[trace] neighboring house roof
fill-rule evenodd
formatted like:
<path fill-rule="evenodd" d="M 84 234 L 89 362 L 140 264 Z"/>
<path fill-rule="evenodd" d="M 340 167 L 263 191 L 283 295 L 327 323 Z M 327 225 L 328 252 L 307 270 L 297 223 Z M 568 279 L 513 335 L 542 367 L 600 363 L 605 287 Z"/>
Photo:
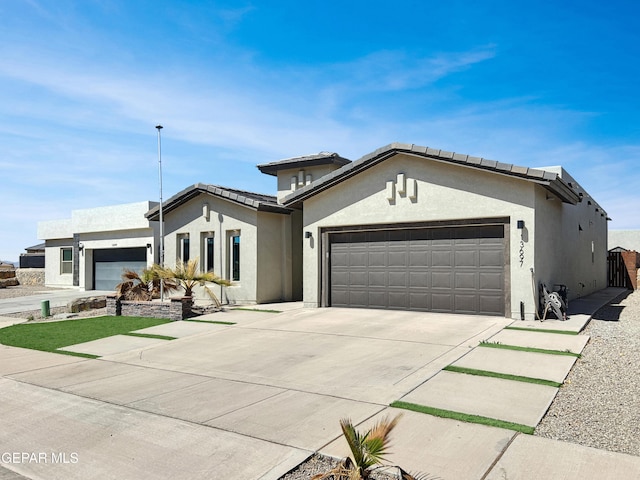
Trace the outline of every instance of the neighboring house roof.
<path fill-rule="evenodd" d="M 172 211 L 190 200 L 201 194 L 206 194 L 248 207 L 258 211 L 264 211 L 276 213 L 290 214 L 293 210 L 279 205 L 275 196 L 261 194 L 207 184 L 198 183 L 183 190 L 170 198 L 163 203 L 163 214 Z M 145 216 L 150 220 L 159 220 L 159 205 L 146 212 Z"/>
<path fill-rule="evenodd" d="M 307 167 L 331 164 L 341 166 L 351 163 L 351 160 L 345 158 L 334 152 L 324 152 L 324 151 L 317 154 L 295 157 L 273 162 L 256 165 L 261 172 L 269 175 L 276 176 L 278 171 L 290 169 L 298 169 Z"/>
<path fill-rule="evenodd" d="M 287 196 L 283 200 L 284 205 L 292 206 L 325 190 L 397 154 L 402 153 L 443 162 L 477 169 L 519 178 L 539 184 L 561 199 L 564 203 L 576 204 L 582 200 L 579 193 L 556 173 L 509 164 L 502 163 L 492 160 L 410 144 L 398 143 L 393 143 L 379 149 L 324 176 Z"/>
<path fill-rule="evenodd" d="M 25 250 L 29 253 L 35 253 L 44 252 L 46 245 L 45 243 L 41 243 L 30 247 L 27 247 Z"/>

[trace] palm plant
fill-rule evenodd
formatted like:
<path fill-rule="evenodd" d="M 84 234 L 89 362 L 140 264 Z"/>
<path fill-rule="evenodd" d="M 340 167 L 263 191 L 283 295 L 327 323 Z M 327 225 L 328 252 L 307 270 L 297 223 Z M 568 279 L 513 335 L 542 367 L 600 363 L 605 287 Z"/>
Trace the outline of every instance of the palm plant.
<path fill-rule="evenodd" d="M 222 278 L 211 272 L 200 272 L 198 265 L 198 257 L 185 262 L 178 260 L 174 268 L 154 266 L 158 276 L 166 281 L 172 281 L 184 289 L 184 295 L 188 297 L 193 296 L 193 289 L 198 285 L 203 286 L 205 291 L 217 307 L 222 306 L 215 293 L 205 284 L 212 283 L 224 286 L 228 286 L 232 283 Z"/>
<path fill-rule="evenodd" d="M 328 472 L 314 476 L 311 480 L 368 480 L 375 470 L 383 467 L 384 459 L 387 454 L 390 441 L 389 435 L 397 424 L 402 414 L 400 414 L 392 419 L 385 417 L 363 434 L 355 429 L 350 419 L 341 419 L 340 423 L 343 434 L 351 451 L 352 458 L 348 457 L 342 460 L 338 466 Z M 400 467 L 394 466 L 398 473 L 398 478 L 402 480 L 428 480 L 428 476 L 422 475 L 415 477 L 405 471 Z"/>
<path fill-rule="evenodd" d="M 120 284 L 116 285 L 116 295 L 120 298 L 127 300 L 138 301 L 148 301 L 158 297 L 160 293 L 161 283 L 165 293 L 177 289 L 178 285 L 174 282 L 170 281 L 161 282 L 156 264 L 150 268 L 145 269 L 140 273 L 130 270 L 125 270 L 122 275 L 123 280 Z"/>

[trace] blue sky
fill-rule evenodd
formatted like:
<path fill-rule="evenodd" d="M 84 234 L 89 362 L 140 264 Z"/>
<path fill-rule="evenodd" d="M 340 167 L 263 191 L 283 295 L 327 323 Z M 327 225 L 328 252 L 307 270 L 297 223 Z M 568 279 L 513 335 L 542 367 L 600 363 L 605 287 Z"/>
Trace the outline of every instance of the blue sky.
<path fill-rule="evenodd" d="M 132 0 L 0 0 L 0 259 L 16 261 L 25 248 L 37 243 L 37 221 L 69 218 L 72 209 L 158 199 L 156 124 L 161 123 L 165 199 L 193 183 L 202 182 L 275 194 L 275 178 L 258 173 L 255 164 L 322 151 L 334 151 L 353 160 L 396 140 L 527 166 L 563 165 L 610 214 L 610 229 L 640 229 L 640 61 L 640 4 L 633 1 L 407 1 L 240 1 L 180 2 Z"/>

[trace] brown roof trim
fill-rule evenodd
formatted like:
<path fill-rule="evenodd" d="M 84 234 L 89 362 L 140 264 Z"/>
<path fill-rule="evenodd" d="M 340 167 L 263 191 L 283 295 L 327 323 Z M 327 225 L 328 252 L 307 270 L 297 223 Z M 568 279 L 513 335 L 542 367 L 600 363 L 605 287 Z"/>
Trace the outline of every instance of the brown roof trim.
<path fill-rule="evenodd" d="M 397 154 L 402 153 L 491 172 L 519 178 L 541 184 L 564 202 L 576 205 L 581 200 L 577 191 L 570 186 L 556 173 L 499 162 L 492 160 L 410 144 L 398 143 L 392 143 L 358 159 L 296 191 L 285 197 L 283 201 L 284 205 L 293 206 L 387 159 Z"/>
<path fill-rule="evenodd" d="M 197 183 L 179 192 L 167 200 L 163 204 L 163 214 L 170 212 L 192 199 L 201 194 L 206 194 L 260 211 L 285 214 L 290 214 L 294 210 L 281 206 L 278 202 L 275 196 L 261 194 L 207 184 Z M 159 220 L 159 205 L 146 212 L 145 217 L 152 221 Z"/>
<path fill-rule="evenodd" d="M 315 154 L 290 158 L 273 162 L 256 165 L 261 172 L 269 175 L 276 176 L 278 171 L 290 169 L 297 169 L 314 166 L 323 165 L 330 165 L 330 164 L 342 166 L 351 163 L 351 160 L 345 158 L 334 152 L 322 152 Z"/>

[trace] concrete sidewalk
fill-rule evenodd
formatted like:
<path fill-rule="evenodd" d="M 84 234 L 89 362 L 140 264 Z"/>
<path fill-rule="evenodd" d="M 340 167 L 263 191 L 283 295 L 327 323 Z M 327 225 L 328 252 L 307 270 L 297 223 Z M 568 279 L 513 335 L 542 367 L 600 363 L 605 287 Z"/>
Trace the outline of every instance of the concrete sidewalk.
<path fill-rule="evenodd" d="M 214 321 L 233 321 L 235 325 L 178 322 L 140 331 L 181 338 L 142 346 L 124 345 L 125 340 L 113 336 L 107 345 L 83 345 L 88 350 L 100 348 L 105 356 L 96 360 L 0 346 L 0 452 L 49 452 L 77 454 L 78 462 L 0 464 L 4 468 L 33 479 L 136 478 L 275 480 L 316 451 L 338 456 L 348 455 L 338 421 L 347 416 L 361 428 L 387 415 L 404 414 L 393 435 L 390 461 L 412 472 L 422 471 L 446 479 L 564 479 L 639 478 L 640 458 L 600 451 L 526 435 L 506 429 L 456 421 L 389 407 L 390 402 L 401 399 L 418 403 L 440 402 L 446 410 L 469 410 L 534 426 L 555 394 L 555 387 L 442 371 L 448 365 L 562 382 L 576 357 L 478 346 L 480 341 L 516 343 L 563 351 L 580 349 L 585 336 L 503 329 L 521 323 L 502 318 L 346 309 L 308 309 L 296 307 L 280 313 L 232 310 L 206 317 Z"/>

